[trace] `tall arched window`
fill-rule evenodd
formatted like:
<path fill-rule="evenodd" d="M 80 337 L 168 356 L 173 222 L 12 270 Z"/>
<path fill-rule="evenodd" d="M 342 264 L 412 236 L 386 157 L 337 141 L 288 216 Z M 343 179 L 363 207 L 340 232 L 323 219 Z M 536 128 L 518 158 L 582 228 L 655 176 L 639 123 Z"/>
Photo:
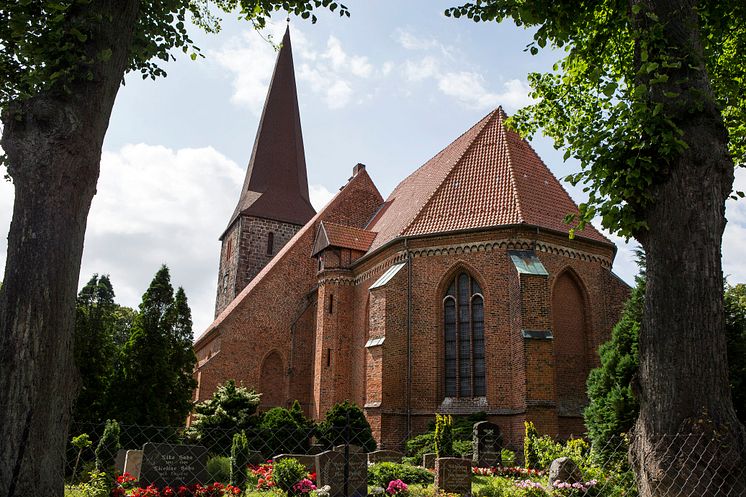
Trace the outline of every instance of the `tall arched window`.
<path fill-rule="evenodd" d="M 273 232 L 269 232 L 267 236 L 267 255 L 272 255 L 274 251 L 274 234 Z"/>
<path fill-rule="evenodd" d="M 459 273 L 449 286 L 443 301 L 444 307 L 444 349 L 445 371 L 445 397 L 480 397 L 486 395 L 484 340 L 484 299 L 479 284 L 468 273 Z"/>

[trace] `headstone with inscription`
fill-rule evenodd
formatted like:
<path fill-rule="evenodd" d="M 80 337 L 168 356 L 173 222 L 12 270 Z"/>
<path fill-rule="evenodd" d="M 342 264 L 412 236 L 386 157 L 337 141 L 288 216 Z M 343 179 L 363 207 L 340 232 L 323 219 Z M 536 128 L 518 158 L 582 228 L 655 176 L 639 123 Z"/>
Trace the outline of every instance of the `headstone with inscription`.
<path fill-rule="evenodd" d="M 124 469 L 123 473 L 127 473 L 136 478 L 139 479 L 140 474 L 143 455 L 143 450 L 127 450 L 125 457 Z"/>
<path fill-rule="evenodd" d="M 209 476 L 206 470 L 206 465 L 208 454 L 206 447 L 197 445 L 176 445 L 161 443 L 147 443 L 143 446 L 142 463 L 139 480 L 142 486 L 153 484 L 160 488 L 167 486 L 177 488 L 183 485 L 204 484 L 208 483 Z"/>
<path fill-rule="evenodd" d="M 437 491 L 441 491 L 447 493 L 455 493 L 461 495 L 471 495 L 471 487 L 472 465 L 470 459 L 454 458 L 437 458 L 435 462 L 435 487 Z"/>
<path fill-rule="evenodd" d="M 350 446 L 349 459 L 349 466 L 347 484 L 347 492 L 345 496 L 345 454 L 336 450 L 323 452 L 315 456 L 316 460 L 315 470 L 317 477 L 317 487 L 331 486 L 329 497 L 367 497 L 367 458 L 365 453 L 360 450 L 353 451 L 354 446 Z"/>
<path fill-rule="evenodd" d="M 422 466 L 428 469 L 433 469 L 435 466 L 436 453 L 424 453 L 423 456 Z"/>
<path fill-rule="evenodd" d="M 472 458 L 474 466 L 483 467 L 495 467 L 501 463 L 502 437 L 499 426 L 488 421 L 482 421 L 474 424 L 473 429 L 473 453 Z"/>
<path fill-rule="evenodd" d="M 378 451 L 371 452 L 367 454 L 368 464 L 374 464 L 380 462 L 392 462 L 401 463 L 402 461 L 403 454 L 400 452 L 392 450 L 376 450 Z"/>

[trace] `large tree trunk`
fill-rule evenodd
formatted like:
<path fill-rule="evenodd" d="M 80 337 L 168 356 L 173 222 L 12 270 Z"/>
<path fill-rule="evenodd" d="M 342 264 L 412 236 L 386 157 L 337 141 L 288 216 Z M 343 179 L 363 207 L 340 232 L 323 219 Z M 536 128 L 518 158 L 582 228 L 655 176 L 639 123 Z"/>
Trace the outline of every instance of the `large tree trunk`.
<path fill-rule="evenodd" d="M 733 410 L 728 382 L 723 304 L 723 280 L 720 249 L 725 225 L 724 204 L 733 184 L 733 163 L 727 151 L 727 136 L 708 81 L 704 65 L 696 12 L 690 2 L 666 0 L 641 1 L 663 21 L 666 45 L 694 55 L 678 69 L 671 70 L 668 84 L 660 86 L 652 98 L 664 104 L 667 113 L 682 130 L 689 147 L 675 164 L 670 165 L 665 181 L 654 188 L 655 205 L 644 215 L 650 229 L 638 236 L 646 255 L 646 279 L 645 313 L 640 338 L 639 400 L 641 409 L 633 434 L 631 454 L 642 496 L 673 497 L 746 496 L 746 435 Z M 664 98 L 664 90 L 700 100 L 703 109 L 698 110 L 691 100 Z"/>
<path fill-rule="evenodd" d="M 93 80 L 75 80 L 69 94 L 59 90 L 43 92 L 29 99 L 13 103 L 4 110 L 2 144 L 8 160 L 8 172 L 15 186 L 15 203 L 8 241 L 8 254 L 0 300 L 0 439 L 0 497 L 62 496 L 68 423 L 76 389 L 76 373 L 72 352 L 75 299 L 87 217 L 98 178 L 102 144 L 117 91 L 127 65 L 138 8 L 137 0 L 103 0 L 86 7 L 104 16 L 85 50 L 94 57 L 106 48 L 112 49 L 112 57 L 91 67 Z"/>

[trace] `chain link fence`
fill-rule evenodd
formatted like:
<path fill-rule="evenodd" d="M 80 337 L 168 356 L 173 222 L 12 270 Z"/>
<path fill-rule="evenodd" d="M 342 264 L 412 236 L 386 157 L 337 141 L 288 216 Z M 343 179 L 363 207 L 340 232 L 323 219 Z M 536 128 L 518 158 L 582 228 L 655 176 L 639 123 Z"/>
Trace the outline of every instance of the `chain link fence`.
<path fill-rule="evenodd" d="M 251 427 L 242 430 L 206 429 L 121 425 L 116 440 L 106 440 L 105 425 L 76 425 L 70 428 L 73 441 L 68 445 L 65 471 L 66 497 L 99 497 L 103 495 L 146 497 L 220 497 L 228 495 L 274 496 L 286 493 L 291 496 L 362 497 L 368 495 L 420 497 L 453 494 L 481 497 L 635 497 L 639 495 L 674 497 L 733 497 L 746 496 L 746 468 L 733 463 L 739 459 L 736 446 L 729 448 L 720 441 L 709 440 L 702 434 L 687 434 L 661 438 L 643 454 L 643 465 L 650 471 L 645 494 L 640 492 L 629 462 L 627 437 L 616 437 L 604 447 L 590 447 L 583 439 L 560 443 L 543 436 L 533 442 L 536 457 L 527 469 L 522 451 L 487 451 L 479 442 L 458 446 L 467 451 L 445 458 L 436 458 L 434 453 L 414 454 L 403 439 L 397 450 L 377 450 L 369 431 L 348 423 L 329 428 L 322 434 L 317 427 L 268 430 Z M 91 493 L 98 480 L 109 482 L 108 493 Z M 88 443 L 80 443 L 80 434 L 86 434 Z"/>

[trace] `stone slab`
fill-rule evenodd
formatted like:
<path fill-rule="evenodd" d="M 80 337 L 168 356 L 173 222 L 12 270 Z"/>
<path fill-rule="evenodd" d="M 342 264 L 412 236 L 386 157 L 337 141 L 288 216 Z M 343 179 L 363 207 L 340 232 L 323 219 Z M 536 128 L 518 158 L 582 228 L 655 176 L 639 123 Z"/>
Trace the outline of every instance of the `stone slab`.
<path fill-rule="evenodd" d="M 128 473 L 139 480 L 141 468 L 143 455 L 143 450 L 126 450 L 125 460 L 123 473 Z"/>
<path fill-rule="evenodd" d="M 456 458 L 437 458 L 435 462 L 435 486 L 436 490 L 448 493 L 455 493 L 461 495 L 471 495 L 472 462 L 468 459 Z"/>
<path fill-rule="evenodd" d="M 198 445 L 179 445 L 160 443 L 147 443 L 143 446 L 142 463 L 140 474 L 140 483 L 143 487 L 153 484 L 159 488 L 166 486 L 177 488 L 183 485 L 187 486 L 195 484 L 207 484 L 209 477 L 206 468 L 208 452 L 206 447 Z"/>

